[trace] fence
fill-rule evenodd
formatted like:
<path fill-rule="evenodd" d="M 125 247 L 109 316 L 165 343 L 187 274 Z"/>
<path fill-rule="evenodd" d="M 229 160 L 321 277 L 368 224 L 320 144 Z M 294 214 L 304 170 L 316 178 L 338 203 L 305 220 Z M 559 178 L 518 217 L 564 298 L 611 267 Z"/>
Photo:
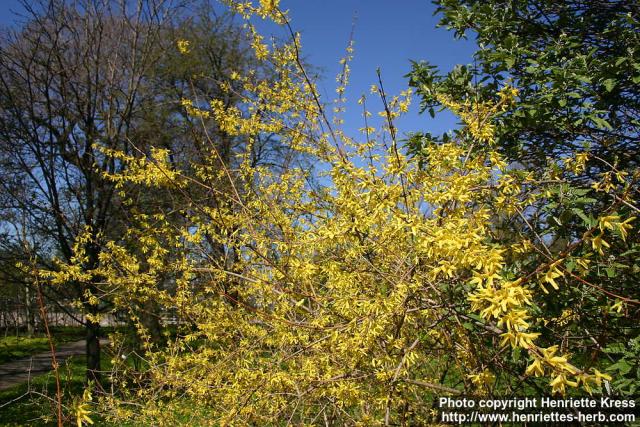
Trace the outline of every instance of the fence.
<path fill-rule="evenodd" d="M 26 330 L 30 321 L 36 329 L 42 330 L 42 318 L 40 312 L 36 306 L 31 307 L 31 321 L 29 317 L 25 304 L 8 298 L 0 298 L 0 327 L 5 335 L 17 331 Z M 83 313 L 76 310 L 70 309 L 66 312 L 61 310 L 57 307 L 49 305 L 46 311 L 48 324 L 51 326 L 83 326 L 80 322 L 84 317 Z M 102 326 L 113 326 L 123 323 L 112 314 L 105 314 L 100 322 Z"/>

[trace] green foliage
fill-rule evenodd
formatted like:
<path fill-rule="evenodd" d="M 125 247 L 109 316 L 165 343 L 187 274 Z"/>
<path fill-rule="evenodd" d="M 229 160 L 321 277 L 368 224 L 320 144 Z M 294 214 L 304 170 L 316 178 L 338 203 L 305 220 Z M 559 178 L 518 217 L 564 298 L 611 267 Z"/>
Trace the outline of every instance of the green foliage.
<path fill-rule="evenodd" d="M 609 345 L 604 352 L 619 358 L 616 363 L 611 365 L 606 369 L 615 377 L 614 386 L 622 395 L 629 396 L 633 396 L 637 395 L 640 384 L 640 337 L 636 337 L 629 340 L 627 344 L 619 343 Z"/>
<path fill-rule="evenodd" d="M 612 164 L 617 162 L 623 169 L 637 165 L 640 123 L 640 85 L 640 26 L 637 1 L 621 0 L 609 2 L 590 1 L 516 0 L 442 0 L 436 2 L 441 18 L 440 25 L 453 30 L 458 37 L 476 36 L 478 47 L 473 65 L 460 66 L 444 75 L 427 63 L 414 62 L 410 78 L 422 99 L 422 109 L 432 113 L 439 104 L 434 94 L 441 92 L 457 97 L 492 98 L 504 82 L 510 82 L 520 90 L 519 103 L 513 111 L 502 117 L 498 133 L 498 142 L 514 161 L 538 167 L 547 163 L 547 158 L 562 159 L 586 144 L 590 146 L 592 153 Z M 603 165 L 594 160 L 589 165 L 593 174 L 602 169 Z"/>
<path fill-rule="evenodd" d="M 555 316 L 551 322 L 545 322 L 545 340 L 575 335 L 574 344 L 583 348 L 593 366 L 612 366 L 612 372 L 619 373 L 627 367 L 628 353 L 603 353 L 603 347 L 619 348 L 637 340 L 636 322 L 640 295 L 637 285 L 640 279 L 638 234 L 610 229 L 618 239 L 612 243 L 600 233 L 608 228 L 601 218 L 637 216 L 640 148 L 640 10 L 636 1 L 622 0 L 607 2 L 591 1 L 513 0 L 438 0 L 440 25 L 454 31 L 456 37 L 475 37 L 478 45 L 473 64 L 458 66 L 444 74 L 427 62 L 413 62 L 410 80 L 421 100 L 421 109 L 434 116 L 437 109 L 448 107 L 443 99 L 481 103 L 497 99 L 497 90 L 507 83 L 518 89 L 518 101 L 496 119 L 495 132 L 497 149 L 508 157 L 513 173 L 533 177 L 533 185 L 544 189 L 544 196 L 517 215 L 497 218 L 493 227 L 505 242 L 524 234 L 539 248 L 538 253 L 517 262 L 513 267 L 533 271 L 549 257 L 563 258 L 565 282 L 558 294 L 545 296 L 537 301 L 539 312 Z M 421 160 L 425 146 L 446 142 L 450 136 L 414 135 L 406 144 L 410 153 Z M 624 373 L 625 379 L 614 382 L 617 393 L 625 393 L 637 386 L 639 380 Z M 595 230 L 591 246 L 575 246 L 589 230 Z"/>

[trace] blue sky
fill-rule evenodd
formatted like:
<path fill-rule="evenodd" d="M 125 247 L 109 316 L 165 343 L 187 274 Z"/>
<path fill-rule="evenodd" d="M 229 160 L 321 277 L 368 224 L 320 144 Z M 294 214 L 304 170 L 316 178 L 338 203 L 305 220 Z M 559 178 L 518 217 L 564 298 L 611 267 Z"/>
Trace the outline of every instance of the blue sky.
<path fill-rule="evenodd" d="M 369 94 L 369 89 L 376 81 L 376 68 L 381 67 L 386 92 L 392 96 L 407 88 L 407 79 L 402 77 L 410 71 L 410 60 L 425 59 L 446 71 L 459 63 L 469 63 L 476 44 L 470 40 L 455 40 L 452 33 L 436 27 L 438 17 L 432 15 L 436 7 L 427 0 L 281 0 L 281 8 L 290 10 L 291 26 L 302 34 L 303 53 L 309 62 L 323 73 L 319 87 L 327 102 L 335 97 L 335 78 L 340 70 L 339 60 L 344 56 L 355 15 L 356 19 L 354 38 L 355 56 L 351 66 L 352 72 L 350 85 L 347 91 L 348 109 L 345 115 L 345 131 L 352 136 L 363 126 L 360 107 L 355 103 L 362 93 Z M 416 98 L 411 112 L 396 124 L 401 134 L 412 131 L 428 131 L 439 134 L 455 127 L 456 119 L 448 113 L 440 113 L 433 120 L 427 114 L 417 115 L 418 102 Z M 0 25 L 10 25 L 14 20 L 11 11 L 22 11 L 19 0 L 0 0 Z M 374 112 L 381 109 L 381 104 L 374 104 L 372 99 L 368 102 Z"/>
<path fill-rule="evenodd" d="M 353 17 L 356 16 L 354 39 L 355 56 L 351 65 L 352 73 L 349 87 L 347 91 L 348 105 L 351 109 L 345 116 L 345 129 L 349 132 L 363 126 L 357 99 L 364 93 L 368 95 L 370 86 L 377 82 L 376 67 L 381 68 L 385 90 L 388 94 L 397 94 L 409 86 L 405 76 L 410 70 L 410 60 L 425 59 L 446 71 L 459 63 L 471 63 L 475 45 L 474 40 L 454 40 L 452 32 L 436 28 L 438 17 L 432 15 L 436 7 L 428 0 L 324 0 L 320 1 L 298 0 L 282 0 L 281 7 L 289 9 L 293 29 L 301 33 L 303 49 L 310 63 L 322 68 L 324 75 L 323 83 L 320 87 L 323 95 L 331 99 L 335 96 L 335 77 L 340 71 L 339 59 L 343 57 L 351 32 Z M 449 113 L 440 113 L 432 120 L 428 114 L 417 115 L 418 103 L 415 98 L 412 111 L 397 124 L 401 133 L 420 130 L 441 133 L 455 127 L 456 119 Z M 380 103 L 372 105 L 371 110 L 379 111 L 382 107 Z"/>

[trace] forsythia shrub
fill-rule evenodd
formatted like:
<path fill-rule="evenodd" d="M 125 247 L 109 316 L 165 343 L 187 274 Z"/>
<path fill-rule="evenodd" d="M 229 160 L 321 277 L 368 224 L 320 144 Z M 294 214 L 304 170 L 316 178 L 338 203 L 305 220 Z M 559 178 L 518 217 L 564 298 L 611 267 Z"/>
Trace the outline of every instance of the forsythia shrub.
<path fill-rule="evenodd" d="M 379 84 L 372 91 L 381 99 L 383 124 L 376 130 L 367 125 L 359 142 L 340 132 L 340 121 L 330 121 L 301 63 L 299 38 L 293 34 L 290 43 L 268 43 L 251 25 L 251 19 L 269 19 L 288 29 L 287 14 L 279 10 L 277 0 L 257 3 L 228 1 L 229 6 L 246 18 L 248 43 L 261 61 L 270 61 L 280 79 L 270 86 L 257 75 L 233 75 L 244 87 L 242 108 L 228 107 L 213 99 L 206 110 L 184 99 L 182 103 L 192 116 L 213 118 L 226 135 L 251 138 L 269 131 L 287 145 L 316 162 L 321 177 L 316 181 L 309 170 L 292 164 L 282 170 L 252 165 L 249 157 L 238 159 L 238 167 L 221 166 L 214 142 L 209 140 L 211 163 L 193 165 L 196 179 L 172 167 L 167 150 L 155 150 L 148 158 L 117 152 L 106 153 L 125 166 L 123 174 L 110 176 L 124 193 L 132 185 L 187 194 L 189 186 L 226 181 L 226 190 L 211 187 L 215 204 L 192 201 L 173 210 L 135 216 L 123 239 L 99 243 L 104 246 L 99 268 L 89 273 L 100 278 L 117 309 L 126 311 L 132 304 L 152 300 L 177 318 L 176 330 L 167 334 L 167 347 L 147 342 L 143 370 L 134 370 L 125 359 L 113 359 L 114 394 L 100 397 L 102 411 L 112 419 L 132 418 L 170 426 L 186 414 L 206 413 L 212 425 L 329 424 L 339 425 L 422 424 L 433 422 L 435 396 L 549 392 L 562 395 L 573 390 L 596 394 L 610 377 L 582 360 L 572 361 L 571 348 L 544 331 L 551 320 L 538 303 L 539 298 L 568 284 L 567 279 L 589 269 L 588 256 L 573 260 L 577 267 L 568 273 L 565 264 L 578 251 L 589 250 L 592 257 L 604 255 L 612 239 L 626 239 L 634 218 L 622 218 L 609 206 L 579 240 L 568 242 L 565 249 L 530 271 L 519 267 L 538 248 L 527 239 L 513 235 L 508 244 L 497 236 L 497 219 L 526 213 L 527 206 L 548 195 L 548 188 L 525 171 L 513 169 L 493 147 L 495 118 L 517 103 L 518 91 L 505 85 L 494 104 L 443 98 L 439 101 L 459 115 L 465 126 L 456 140 L 424 146 L 420 165 L 399 147 L 393 120 L 408 109 L 411 92 L 390 99 Z M 82 279 L 71 264 L 47 275 L 55 283 Z M 617 193 L 620 200 L 633 204 L 613 174 L 596 185 Z M 578 172 L 588 153 L 578 153 L 557 166 Z M 341 103 L 348 75 L 349 48 L 338 90 Z M 224 246 L 224 259 L 211 257 L 208 241 Z M 149 337 L 143 324 L 134 317 L 140 338 Z M 183 55 L 191 54 L 187 39 L 177 47 Z M 610 296 L 613 305 L 630 303 Z M 112 336 L 112 346 L 119 346 L 118 336 Z M 75 259 L 82 263 L 81 244 Z"/>

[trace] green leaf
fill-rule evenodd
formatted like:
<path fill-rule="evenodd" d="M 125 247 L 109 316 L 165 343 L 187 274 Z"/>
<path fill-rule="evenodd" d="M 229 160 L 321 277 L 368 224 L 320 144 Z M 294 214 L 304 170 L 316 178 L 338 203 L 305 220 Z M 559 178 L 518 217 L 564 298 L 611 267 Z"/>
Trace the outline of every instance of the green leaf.
<path fill-rule="evenodd" d="M 609 78 L 610 79 L 606 79 L 603 83 L 607 92 L 611 92 L 617 83 L 616 80 Z"/>
<path fill-rule="evenodd" d="M 625 359 L 621 359 L 621 360 L 607 368 L 608 371 L 618 371 L 620 375 L 624 375 L 628 373 L 632 368 L 632 367 Z"/>
<path fill-rule="evenodd" d="M 582 196 L 590 192 L 591 190 L 592 189 L 584 188 L 572 188 L 571 191 L 574 194 L 578 196 Z"/>
<path fill-rule="evenodd" d="M 617 343 L 613 343 L 608 345 L 604 350 L 606 353 L 615 354 L 624 354 L 626 350 L 626 348 L 623 343 L 618 342 Z"/>
<path fill-rule="evenodd" d="M 581 218 L 585 226 L 589 227 L 593 226 L 592 225 L 593 220 L 591 218 L 587 217 L 583 210 L 578 208 L 573 208 L 572 211 Z"/>
<path fill-rule="evenodd" d="M 514 362 L 518 362 L 521 358 L 521 348 L 517 347 L 513 350 L 512 358 Z"/>
<path fill-rule="evenodd" d="M 618 66 L 627 60 L 627 58 L 625 57 L 621 57 L 615 62 L 615 66 Z"/>
<path fill-rule="evenodd" d="M 468 316 L 468 317 L 479 322 L 480 322 L 484 323 L 484 319 L 483 319 L 479 316 L 478 315 L 473 313 L 470 313 L 466 315 Z"/>
<path fill-rule="evenodd" d="M 594 124 L 600 128 L 601 129 L 605 129 L 612 130 L 613 128 L 607 121 L 599 117 L 595 116 L 590 116 L 590 118 Z"/>
<path fill-rule="evenodd" d="M 508 68 L 512 68 L 515 64 L 515 58 L 513 57 L 508 57 L 506 58 L 505 59 L 505 64 L 507 67 Z"/>

